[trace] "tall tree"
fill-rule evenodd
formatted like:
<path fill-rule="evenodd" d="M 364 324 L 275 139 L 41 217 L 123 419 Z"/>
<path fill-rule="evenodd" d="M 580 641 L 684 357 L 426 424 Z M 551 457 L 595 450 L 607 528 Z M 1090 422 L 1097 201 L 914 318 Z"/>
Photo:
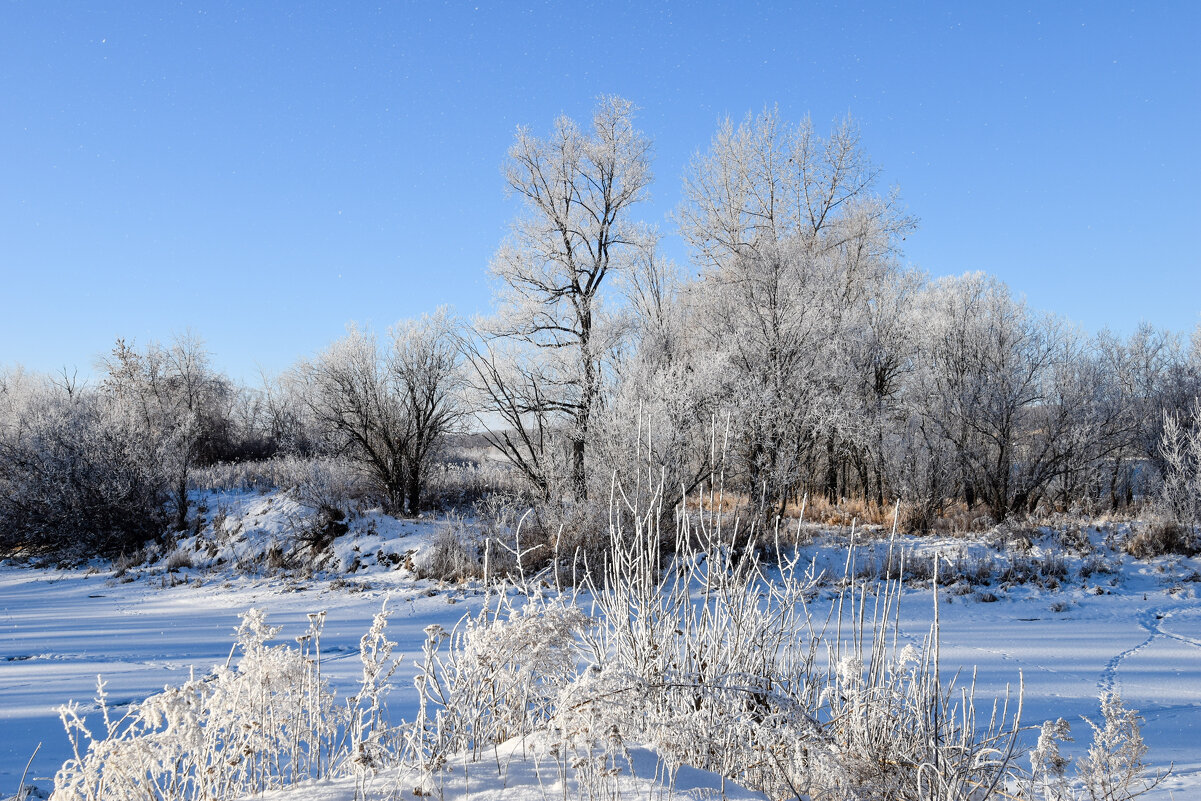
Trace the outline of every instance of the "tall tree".
<path fill-rule="evenodd" d="M 646 231 L 630 218 L 632 206 L 646 197 L 650 178 L 650 141 L 633 127 L 634 105 L 618 97 L 604 97 L 599 100 L 588 130 L 565 116 L 556 120 L 550 137 L 539 138 L 520 127 L 503 171 L 510 190 L 522 200 L 523 208 L 490 266 L 499 288 L 498 314 L 480 325 L 480 340 L 470 359 L 489 414 L 512 428 L 492 434 L 493 444 L 538 484 L 547 484 L 546 434 L 562 428 L 567 440 L 569 485 L 577 500 L 587 496 L 587 448 L 603 381 L 602 360 L 608 345 L 602 319 L 602 288 L 610 274 L 624 269 L 635 256 Z M 526 348 L 534 353 L 524 357 L 511 355 Z"/>
<path fill-rule="evenodd" d="M 1086 401 L 1093 380 L 1070 368 L 1083 360 L 1079 338 L 1057 318 L 1034 313 L 1001 282 L 980 272 L 936 281 L 923 298 L 922 362 L 914 392 L 928 422 L 954 447 L 966 502 L 982 499 L 998 521 L 1013 512 L 1027 512 L 1040 500 L 1049 483 L 1063 475 L 1076 464 Z"/>
<path fill-rule="evenodd" d="M 326 448 L 352 458 L 372 483 L 389 511 L 403 511 L 405 496 L 405 452 L 411 435 L 401 399 L 403 392 L 396 375 L 388 369 L 375 334 L 351 327 L 346 336 L 334 342 L 311 360 L 302 361 L 293 372 L 293 382 L 309 414 L 326 439 Z"/>

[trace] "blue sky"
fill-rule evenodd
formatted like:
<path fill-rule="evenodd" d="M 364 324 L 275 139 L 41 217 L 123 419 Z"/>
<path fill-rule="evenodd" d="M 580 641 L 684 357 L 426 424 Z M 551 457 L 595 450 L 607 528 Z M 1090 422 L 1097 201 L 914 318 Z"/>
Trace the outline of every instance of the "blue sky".
<path fill-rule="evenodd" d="M 1201 3 L 822 3 L 320 3 L 65 3 L 0 1 L 0 365 L 19 362 L 40 371 L 75 365 L 85 374 L 118 335 L 144 342 L 191 328 L 206 341 L 218 365 L 240 379 L 280 369 L 331 341 L 353 320 L 380 327 L 448 303 L 465 315 L 488 310 L 487 264 L 515 211 L 499 170 L 518 123 L 545 132 L 560 111 L 583 120 L 599 94 L 618 93 L 641 106 L 640 126 L 654 141 L 656 182 L 640 216 L 665 227 L 690 155 L 707 146 L 719 120 L 775 104 L 792 121 L 810 113 L 820 130 L 849 111 L 859 120 L 865 147 L 922 223 L 906 243 L 906 260 L 937 276 L 982 268 L 999 276 L 1036 306 L 1060 312 L 1086 328 L 1128 332 L 1142 320 L 1188 333 L 1201 318 L 1201 157 Z M 685 260 L 683 246 L 669 241 L 669 252 Z"/>

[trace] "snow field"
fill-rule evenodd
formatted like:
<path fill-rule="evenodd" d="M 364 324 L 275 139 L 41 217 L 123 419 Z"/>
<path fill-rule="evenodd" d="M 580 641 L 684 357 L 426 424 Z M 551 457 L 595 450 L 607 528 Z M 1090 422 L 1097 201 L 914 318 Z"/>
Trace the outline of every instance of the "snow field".
<path fill-rule="evenodd" d="M 388 559 L 378 564 L 363 554 L 418 552 L 442 523 L 402 523 L 366 528 L 338 543 L 334 553 L 340 569 L 358 559 L 363 568 L 361 582 L 330 591 L 330 575 L 236 577 L 197 558 L 191 568 L 168 574 L 162 570 L 167 557 L 129 583 L 106 569 L 64 571 L 0 565 L 0 794 L 13 791 L 35 745 L 42 743 L 29 775 L 43 790 L 70 750 L 55 709 L 70 698 L 90 704 L 97 674 L 105 677 L 110 706 L 120 707 L 227 661 L 239 614 L 252 606 L 267 609 L 269 622 L 285 627 L 278 641 L 288 642 L 306 628 L 308 612 L 327 610 L 323 672 L 343 697 L 354 690 L 360 676 L 359 639 L 386 598 L 393 612 L 388 633 L 404 656 L 387 703 L 391 720 L 411 719 L 418 701 L 412 682 L 428 625 L 451 629 L 464 613 L 477 612 L 484 597 L 477 589 L 441 587 L 415 578 Z M 960 670 L 960 685 L 974 677 L 979 701 L 1016 692 L 1020 672 L 1025 687 L 1023 723 L 1038 725 L 1042 720 L 1067 717 L 1078 740 L 1064 750 L 1079 755 L 1088 729 L 1079 716 L 1097 717 L 1099 691 L 1117 690 L 1146 720 L 1143 732 L 1153 769 L 1175 763 L 1174 773 L 1149 798 L 1185 798 L 1201 790 L 1201 612 L 1193 582 L 1182 580 L 1195 566 L 1175 559 L 1146 563 L 1126 560 L 1110 574 L 1054 591 L 1022 586 L 999 589 L 995 604 L 940 589 L 941 654 L 944 676 Z M 507 775 L 481 773 L 461 791 L 480 798 L 526 797 L 533 781 L 547 797 L 562 797 L 548 764 L 514 753 L 509 745 Z M 232 537 L 221 563 L 230 565 L 283 533 L 270 527 L 287 511 L 281 500 L 249 497 L 238 500 L 241 519 L 260 521 L 242 541 Z M 928 590 L 907 589 L 901 609 L 902 638 L 917 643 L 929 630 L 933 610 Z M 330 782 L 296 791 L 295 798 L 351 799 L 354 783 Z M 640 779 L 613 797 L 653 797 L 664 785 Z M 923 541 L 919 547 L 947 551 L 964 543 Z M 816 544 L 812 552 L 826 554 L 831 565 L 846 557 Z M 814 615 L 821 613 L 830 595 L 822 592 L 813 602 Z M 453 779 L 444 789 L 452 797 L 459 791 Z M 694 791 L 713 787 L 698 778 Z M 178 584 L 162 586 L 169 574 Z"/>

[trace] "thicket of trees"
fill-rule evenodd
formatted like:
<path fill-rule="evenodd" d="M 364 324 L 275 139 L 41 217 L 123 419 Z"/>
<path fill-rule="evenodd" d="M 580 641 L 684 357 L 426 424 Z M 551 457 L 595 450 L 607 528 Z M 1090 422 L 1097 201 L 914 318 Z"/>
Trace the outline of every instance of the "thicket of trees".
<path fill-rule="evenodd" d="M 167 348 L 154 343 L 141 351 L 119 340 L 110 355 L 100 361 L 104 376 L 96 386 L 83 386 L 64 374 L 59 381 L 15 371 L 0 375 L 0 547 L 75 548 L 88 552 L 115 553 L 132 548 L 170 528 L 181 529 L 187 526 L 189 475 L 197 466 L 226 458 L 255 455 L 255 423 L 230 381 L 214 371 L 198 339 L 183 335 Z"/>
<path fill-rule="evenodd" d="M 691 250 L 696 273 L 690 277 L 658 256 L 658 232 L 633 218 L 632 205 L 649 182 L 646 139 L 634 129 L 630 104 L 607 99 L 598 107 L 590 134 L 562 119 L 546 141 L 522 131 L 510 156 L 509 181 L 527 205 L 492 267 L 502 286 L 497 315 L 478 325 L 467 356 L 477 375 L 475 409 L 502 451 L 545 497 L 605 498 L 611 473 L 647 461 L 683 493 L 718 478 L 769 518 L 806 495 L 906 501 L 919 527 L 955 504 L 981 509 L 997 520 L 1047 507 L 1101 511 L 1154 495 L 1167 466 L 1162 448 L 1165 418 L 1195 429 L 1186 405 L 1201 391 L 1201 337 L 1187 351 L 1180 336 L 1144 325 L 1126 340 L 1105 332 L 1089 337 L 1061 318 L 1031 309 L 998 280 L 978 273 L 934 280 L 900 263 L 902 240 L 915 226 L 895 191 L 882 191 L 852 120 L 843 121 L 822 137 L 808 120 L 789 126 L 773 110 L 721 125 L 711 144 L 690 166 L 675 223 Z"/>
<path fill-rule="evenodd" d="M 895 190 L 885 190 L 849 118 L 823 137 L 808 120 L 789 125 L 773 110 L 724 124 L 689 167 L 673 226 L 691 250 L 691 271 L 661 256 L 661 232 L 636 214 L 652 183 L 650 140 L 637 129 L 630 102 L 605 97 L 587 126 L 561 117 L 545 139 L 521 128 L 506 160 L 505 181 L 522 206 L 490 267 L 497 288 L 495 314 L 467 325 L 444 310 L 394 327 L 384 336 L 353 328 L 343 338 L 258 388 L 240 387 L 218 372 L 195 337 L 138 349 L 119 340 L 92 386 L 11 371 L 0 375 L 0 546 L 75 543 L 113 551 L 169 528 L 188 526 L 188 477 L 197 466 L 280 454 L 339 455 L 358 465 L 380 502 L 395 513 L 417 513 L 427 502 L 428 475 L 455 432 L 480 431 L 536 502 L 582 509 L 607 502 L 611 474 L 640 469 L 665 482 L 668 501 L 718 482 L 767 520 L 806 496 L 904 502 L 918 529 L 955 506 L 1000 519 L 1051 508 L 1095 513 L 1162 495 L 1178 517 L 1198 504 L 1189 494 L 1198 474 L 1201 341 L 1144 325 L 1127 338 L 1082 332 L 1061 318 L 1031 309 L 1004 284 L 982 273 L 934 279 L 901 263 L 903 240 L 915 225 Z"/>

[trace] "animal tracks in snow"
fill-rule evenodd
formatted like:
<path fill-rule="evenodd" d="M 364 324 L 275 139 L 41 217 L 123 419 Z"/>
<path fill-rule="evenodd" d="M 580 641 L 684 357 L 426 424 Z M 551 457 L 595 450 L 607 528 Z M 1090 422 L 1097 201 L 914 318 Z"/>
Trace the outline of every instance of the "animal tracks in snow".
<path fill-rule="evenodd" d="M 1117 654 L 1107 662 L 1097 683 L 1098 690 L 1104 692 L 1112 691 L 1117 682 L 1119 668 L 1124 661 L 1147 648 L 1157 640 L 1163 638 L 1177 641 L 1201 650 L 1201 640 L 1174 632 L 1166 629 L 1164 624 L 1177 614 L 1195 612 L 1196 607 L 1184 607 L 1175 604 L 1168 606 L 1155 606 L 1140 612 L 1136 618 L 1139 625 L 1147 632 L 1148 636 L 1140 643 Z"/>

